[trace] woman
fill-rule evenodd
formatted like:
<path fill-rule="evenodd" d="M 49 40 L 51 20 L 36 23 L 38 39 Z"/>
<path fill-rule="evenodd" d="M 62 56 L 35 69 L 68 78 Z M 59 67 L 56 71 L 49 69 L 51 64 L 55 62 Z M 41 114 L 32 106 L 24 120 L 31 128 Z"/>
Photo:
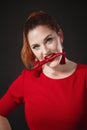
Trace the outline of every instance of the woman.
<path fill-rule="evenodd" d="M 62 30 L 59 25 L 56 19 L 45 12 L 41 11 L 37 11 L 30 14 L 28 18 L 25 23 L 23 33 L 23 47 L 21 53 L 22 60 L 24 64 L 26 67 L 18 77 L 11 85 L 8 90 L 6 94 L 1 98 L 0 103 L 0 113 L 3 117 L 8 115 L 16 108 L 22 103 L 24 103 L 25 111 L 25 115 L 28 126 L 31 130 L 86 130 L 87 128 L 86 124 L 87 122 L 87 65 L 79 64 L 76 63 L 70 60 L 66 57 L 66 54 L 63 47 L 63 42 L 64 38 Z"/>

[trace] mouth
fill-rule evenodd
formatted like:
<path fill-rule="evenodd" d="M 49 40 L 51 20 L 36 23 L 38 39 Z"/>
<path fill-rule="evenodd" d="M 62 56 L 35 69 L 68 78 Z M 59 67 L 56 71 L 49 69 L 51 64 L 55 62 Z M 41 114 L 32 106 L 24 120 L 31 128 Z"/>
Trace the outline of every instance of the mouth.
<path fill-rule="evenodd" d="M 48 59 L 54 56 L 55 54 L 56 53 L 52 53 L 46 56 L 45 57 L 44 59 Z"/>
<path fill-rule="evenodd" d="M 39 62 L 33 67 L 31 68 L 34 69 L 40 68 L 40 67 L 48 62 L 51 62 L 52 61 L 57 57 L 61 55 L 65 55 L 65 52 L 60 52 L 62 53 L 53 53 L 48 55 L 44 58 L 45 59 Z"/>

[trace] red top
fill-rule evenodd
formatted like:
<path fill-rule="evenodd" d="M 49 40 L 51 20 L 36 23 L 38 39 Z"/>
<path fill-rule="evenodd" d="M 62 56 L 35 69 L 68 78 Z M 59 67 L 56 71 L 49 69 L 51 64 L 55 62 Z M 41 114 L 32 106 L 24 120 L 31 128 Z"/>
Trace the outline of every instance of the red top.
<path fill-rule="evenodd" d="M 69 76 L 65 78 L 59 79 L 53 79 L 49 78 L 42 73 L 41 74 L 37 76 L 35 71 L 29 71 L 28 69 L 24 69 L 22 72 L 15 81 L 13 81 L 6 94 L 1 98 L 0 103 L 0 114 L 6 116 L 9 114 L 17 107 L 22 103 L 24 103 L 26 120 L 30 130 L 78 130 L 82 127 L 82 130 L 87 130 L 87 125 L 86 127 L 87 121 L 87 65 L 84 65 L 78 64 L 76 69 L 74 73 Z"/>

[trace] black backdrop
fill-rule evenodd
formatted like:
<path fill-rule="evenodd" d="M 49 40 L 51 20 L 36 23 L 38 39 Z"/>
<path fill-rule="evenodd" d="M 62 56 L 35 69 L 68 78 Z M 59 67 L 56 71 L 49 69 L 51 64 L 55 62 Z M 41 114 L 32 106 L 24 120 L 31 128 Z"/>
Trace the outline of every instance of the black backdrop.
<path fill-rule="evenodd" d="M 37 0 L 39 1 L 33 0 L 23 0 L 25 1 L 12 0 L 11 2 L 1 1 L 4 3 L 0 4 L 0 97 L 6 92 L 9 86 L 12 82 L 20 73 L 24 67 L 24 66 L 21 61 L 20 55 L 20 51 L 22 46 L 22 33 L 23 25 L 29 13 L 33 12 L 31 11 L 43 10 L 47 12 L 57 18 L 61 26 L 64 33 L 64 47 L 68 58 L 78 63 L 82 63 L 87 64 L 87 53 L 86 55 L 87 47 L 87 8 L 85 3 L 77 2 L 78 3 L 70 2 L 63 2 L 51 0 Z M 11 124 L 12 128 L 12 130 L 28 130 L 27 125 L 24 118 L 23 106 L 20 106 L 20 108 L 16 109 L 8 118 Z"/>

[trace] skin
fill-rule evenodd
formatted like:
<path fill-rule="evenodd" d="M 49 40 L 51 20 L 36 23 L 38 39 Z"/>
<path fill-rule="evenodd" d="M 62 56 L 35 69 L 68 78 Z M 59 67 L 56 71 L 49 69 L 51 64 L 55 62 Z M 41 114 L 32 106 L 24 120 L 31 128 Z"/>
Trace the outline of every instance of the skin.
<path fill-rule="evenodd" d="M 62 48 L 61 44 L 60 37 L 56 32 L 50 29 L 46 26 L 39 26 L 37 27 L 31 31 L 30 31 L 28 35 L 28 39 L 30 44 L 30 46 L 33 52 L 39 61 L 41 61 L 46 57 L 50 57 L 53 53 L 62 52 Z M 61 58 L 58 57 L 56 61 L 58 65 L 58 61 L 59 62 Z M 49 65 L 53 63 L 53 62 L 49 64 Z"/>
<path fill-rule="evenodd" d="M 46 26 L 42 26 L 40 25 L 33 29 L 34 30 L 29 31 L 28 35 L 28 39 L 31 49 L 35 55 L 38 60 L 41 61 L 46 57 L 50 57 L 53 53 L 62 52 L 63 47 L 62 46 L 63 39 L 63 35 L 61 30 L 57 33 L 53 30 L 49 28 Z M 44 65 L 43 66 L 43 73 L 47 76 L 54 79 L 57 78 L 57 79 L 60 78 L 64 78 L 70 75 L 75 71 L 77 64 L 71 61 L 66 58 L 66 64 L 62 65 L 61 66 L 60 61 L 62 57 L 63 56 L 60 56 L 56 58 L 51 62 L 49 62 Z"/>
<path fill-rule="evenodd" d="M 11 127 L 8 120 L 6 120 L 8 119 L 2 116 L 0 116 L 0 130 L 11 130 Z"/>

